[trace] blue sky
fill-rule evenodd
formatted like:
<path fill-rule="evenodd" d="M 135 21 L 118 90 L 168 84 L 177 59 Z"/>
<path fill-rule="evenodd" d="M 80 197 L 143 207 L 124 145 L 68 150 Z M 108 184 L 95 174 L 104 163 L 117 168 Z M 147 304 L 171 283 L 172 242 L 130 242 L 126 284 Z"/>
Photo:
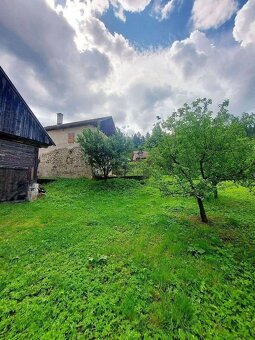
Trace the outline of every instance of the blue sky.
<path fill-rule="evenodd" d="M 145 132 L 152 128 L 157 115 L 164 118 L 186 102 L 190 102 L 199 97 L 213 98 L 214 108 L 225 99 L 230 99 L 230 111 L 237 115 L 245 111 L 255 111 L 255 0 L 62 0 L 17 0 L 13 1 L 1 1 L 0 20 L 0 55 L 1 65 L 42 123 L 46 125 L 55 124 L 56 112 L 63 112 L 65 122 L 75 121 L 108 115 L 112 115 L 117 125 L 129 131 L 139 130 Z"/>
<path fill-rule="evenodd" d="M 192 8 L 192 1 L 187 0 L 180 3 L 174 10 L 167 20 L 159 21 L 153 15 L 153 2 L 147 6 L 143 12 L 139 13 L 132 13 L 130 12 L 126 14 L 126 21 L 124 22 L 114 16 L 114 12 L 112 7 L 102 16 L 102 20 L 111 33 L 117 32 L 124 36 L 138 48 L 146 48 L 163 46 L 163 47 L 167 46 L 177 40 L 183 39 L 188 36 L 190 29 L 190 25 L 189 21 Z"/>
<path fill-rule="evenodd" d="M 141 12 L 137 13 L 127 12 L 125 22 L 115 16 L 113 6 L 110 6 L 108 10 L 102 15 L 101 19 L 111 33 L 117 32 L 121 34 L 129 40 L 137 49 L 143 49 L 165 47 L 177 40 L 182 40 L 189 36 L 192 30 L 192 24 L 191 17 L 193 5 L 193 0 L 180 0 L 177 4 L 167 19 L 160 21 L 153 15 L 153 1 Z M 234 15 L 222 25 L 220 27 L 207 30 L 208 36 L 217 39 L 219 35 L 229 32 L 233 29 L 235 16 Z M 241 8 L 248 0 L 238 0 L 238 7 Z M 165 5 L 168 1 L 166 0 L 161 2 Z M 234 38 L 231 43 L 235 43 Z"/>

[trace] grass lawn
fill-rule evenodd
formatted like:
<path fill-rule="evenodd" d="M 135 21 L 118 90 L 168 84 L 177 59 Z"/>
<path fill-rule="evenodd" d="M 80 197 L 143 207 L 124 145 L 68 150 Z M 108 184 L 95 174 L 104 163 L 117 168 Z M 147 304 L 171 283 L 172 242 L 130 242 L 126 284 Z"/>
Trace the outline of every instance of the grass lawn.
<path fill-rule="evenodd" d="M 106 182 L 83 180 L 62 180 L 46 185 L 47 195 L 32 203 L 0 204 L 0 245 L 1 277 L 0 338 L 5 339 L 197 339 L 255 339 L 255 245 L 255 197 L 246 190 L 229 185 L 219 191 L 219 200 L 204 202 L 211 222 L 209 226 L 199 223 L 196 201 L 191 198 L 164 198 L 150 183 L 142 184 L 136 181 L 123 179 Z"/>

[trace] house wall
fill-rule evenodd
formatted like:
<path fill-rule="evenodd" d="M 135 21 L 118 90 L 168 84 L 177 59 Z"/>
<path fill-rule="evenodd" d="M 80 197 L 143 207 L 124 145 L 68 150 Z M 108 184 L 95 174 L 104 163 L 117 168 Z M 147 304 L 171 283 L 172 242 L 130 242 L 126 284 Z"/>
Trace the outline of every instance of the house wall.
<path fill-rule="evenodd" d="M 12 201 L 23 200 L 27 198 L 28 193 L 30 185 L 34 183 L 36 179 L 38 160 L 38 148 L 34 146 L 25 144 L 19 143 L 15 141 L 7 140 L 0 139 L 0 201 Z"/>
<path fill-rule="evenodd" d="M 76 139 L 78 134 L 81 134 L 83 130 L 88 128 L 93 129 L 96 127 L 88 125 L 84 125 L 86 126 L 72 127 L 59 129 L 46 131 L 55 143 L 56 145 L 57 146 L 52 146 L 45 149 L 40 150 L 40 153 L 45 153 L 49 152 L 54 149 L 59 148 L 64 148 L 66 147 L 71 148 L 73 147 L 73 143 L 68 143 L 68 137 L 69 133 L 74 133 L 75 135 L 75 139 Z"/>
<path fill-rule="evenodd" d="M 92 176 L 92 172 L 90 167 L 85 161 L 79 145 L 78 143 L 68 143 L 69 139 L 68 137 L 70 133 L 74 133 L 76 140 L 77 135 L 81 133 L 84 129 L 88 128 L 95 129 L 95 126 L 84 125 L 86 126 L 72 127 L 48 131 L 48 133 L 53 140 L 57 146 L 52 146 L 46 149 L 40 149 L 39 154 L 39 160 L 38 177 L 43 178 L 54 178 L 58 177 L 69 178 L 78 178 L 82 177 L 91 178 Z"/>

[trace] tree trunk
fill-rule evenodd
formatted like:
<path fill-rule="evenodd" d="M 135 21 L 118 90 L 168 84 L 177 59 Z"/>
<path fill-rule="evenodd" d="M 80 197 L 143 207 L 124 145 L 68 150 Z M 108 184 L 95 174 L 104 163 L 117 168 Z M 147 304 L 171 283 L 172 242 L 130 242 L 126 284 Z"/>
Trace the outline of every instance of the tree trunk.
<path fill-rule="evenodd" d="M 203 223 L 208 223 L 208 218 L 207 218 L 203 203 L 202 199 L 200 197 L 196 197 L 197 199 L 198 207 L 199 205 L 200 216 Z"/>
<path fill-rule="evenodd" d="M 104 167 L 103 172 L 103 177 L 105 181 L 107 180 L 108 176 L 108 172 Z"/>

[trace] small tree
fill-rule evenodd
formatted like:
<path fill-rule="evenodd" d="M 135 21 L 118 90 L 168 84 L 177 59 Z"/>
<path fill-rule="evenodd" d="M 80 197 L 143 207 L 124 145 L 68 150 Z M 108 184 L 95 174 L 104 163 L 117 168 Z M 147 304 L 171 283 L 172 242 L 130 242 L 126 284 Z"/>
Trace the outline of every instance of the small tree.
<path fill-rule="evenodd" d="M 239 121 L 229 114 L 227 109 L 228 105 L 228 101 L 224 101 L 220 106 L 219 110 L 215 117 L 209 107 L 212 102 L 206 99 L 198 99 L 190 105 L 185 104 L 182 108 L 172 114 L 162 125 L 164 131 L 164 135 L 154 153 L 157 164 L 175 179 L 168 190 L 170 194 L 181 194 L 194 196 L 198 203 L 201 219 L 206 224 L 208 221 L 203 202 L 205 198 L 213 192 L 217 197 L 217 185 L 221 182 L 228 180 L 239 181 L 243 180 L 251 175 L 254 167 L 254 148 L 249 140 L 246 136 L 245 132 Z"/>
<path fill-rule="evenodd" d="M 108 177 L 110 172 L 113 171 L 119 173 L 127 168 L 127 164 L 129 159 L 128 154 L 130 151 L 130 141 L 121 131 L 117 129 L 114 135 L 108 137 L 103 134 L 99 129 L 93 130 L 89 129 L 85 129 L 77 138 L 82 150 L 84 156 L 86 160 L 90 165 L 94 176 L 97 174 L 102 175 L 106 180 Z"/>

